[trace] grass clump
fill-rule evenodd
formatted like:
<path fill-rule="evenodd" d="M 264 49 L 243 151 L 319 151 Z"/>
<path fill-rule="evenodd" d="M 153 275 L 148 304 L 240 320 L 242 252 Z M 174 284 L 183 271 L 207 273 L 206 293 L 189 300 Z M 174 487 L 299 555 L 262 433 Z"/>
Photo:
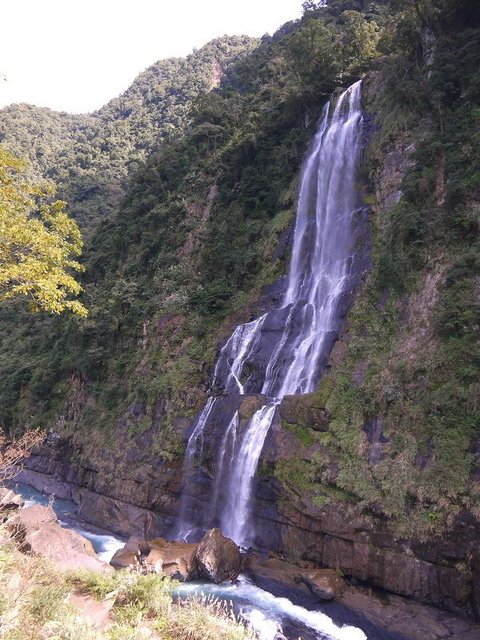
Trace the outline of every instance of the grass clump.
<path fill-rule="evenodd" d="M 170 640 L 176 639 L 185 640 L 254 640 L 256 637 L 253 631 L 248 631 L 237 619 L 231 608 L 226 602 L 213 598 L 205 597 L 201 599 L 190 598 L 180 603 L 175 604 L 172 610 L 172 615 L 159 621 L 156 626 L 162 638 Z"/>
<path fill-rule="evenodd" d="M 86 570 L 65 572 L 45 559 L 23 555 L 12 544 L 1 542 L 0 547 L 0 577 L 2 584 L 0 603 L 0 640 L 254 640 L 255 636 L 240 623 L 226 603 L 211 599 L 175 601 L 174 594 L 177 582 L 164 575 L 122 571 L 111 574 Z M 102 612 L 101 621 L 94 615 Z"/>

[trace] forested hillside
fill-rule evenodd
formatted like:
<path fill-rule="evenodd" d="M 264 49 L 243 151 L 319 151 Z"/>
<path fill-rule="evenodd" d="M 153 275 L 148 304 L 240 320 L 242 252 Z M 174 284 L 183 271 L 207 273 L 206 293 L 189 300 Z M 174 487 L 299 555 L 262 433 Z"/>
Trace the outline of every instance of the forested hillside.
<path fill-rule="evenodd" d="M 192 416 L 202 404 L 218 344 L 236 322 L 249 320 L 275 293 L 275 283 L 285 273 L 300 165 L 323 105 L 331 94 L 363 76 L 369 145 L 362 163 L 361 187 L 371 210 L 372 268 L 354 307 L 340 350 L 315 400 L 329 415 L 329 426 L 322 434 L 300 419 L 292 428 L 303 444 L 316 443 L 320 455 L 291 457 L 275 469 L 279 480 L 314 497 L 318 506 L 339 499 L 386 518 L 398 535 L 427 536 L 445 526 L 463 508 L 479 513 L 480 434 L 476 420 L 479 404 L 479 272 L 478 211 L 480 195 L 479 137 L 480 113 L 480 18 L 477 0 L 333 0 L 325 7 L 308 2 L 302 20 L 290 23 L 233 62 L 252 43 L 244 39 L 221 40 L 182 61 L 161 62 L 143 74 L 126 94 L 91 116 L 66 116 L 25 106 L 12 107 L 0 113 L 1 137 L 20 149 L 30 148 L 36 168 L 56 179 L 89 236 L 83 301 L 90 311 L 88 319 L 37 318 L 3 305 L 0 314 L 1 421 L 13 432 L 35 424 L 51 428 L 63 436 L 115 446 L 112 434 L 118 424 L 129 436 L 153 429 L 160 456 L 168 459 L 182 451 L 181 435 L 173 428 L 174 416 Z M 225 67 L 220 85 L 212 90 L 212 63 Z M 129 165 L 138 168 L 120 205 Z M 178 69 L 185 69 L 185 79 L 179 87 Z"/>
<path fill-rule="evenodd" d="M 344 337 L 345 355 L 322 382 L 319 397 L 331 416 L 328 432 L 320 438 L 324 452 L 310 465 L 298 464 L 300 483 L 313 489 L 319 503 L 340 498 L 386 516 L 397 534 L 423 537 L 437 533 L 466 509 L 480 514 L 478 475 L 480 468 L 479 400 L 480 328 L 479 282 L 480 270 L 479 217 L 480 186 L 479 138 L 480 110 L 480 6 L 469 0 L 436 0 L 413 2 L 391 2 L 394 16 L 382 36 L 367 93 L 368 110 L 375 114 L 376 127 L 365 161 L 372 187 L 373 267 L 350 318 L 348 332 Z"/>
<path fill-rule="evenodd" d="M 98 222 L 116 211 L 126 188 L 128 177 L 138 169 L 148 155 L 158 149 L 164 141 L 180 136 L 188 121 L 192 100 L 217 86 L 228 66 L 255 45 L 255 39 L 240 36 L 220 38 L 209 43 L 184 59 L 176 58 L 159 61 L 140 74 L 128 90 L 94 113 L 82 115 L 67 114 L 25 104 L 13 105 L 0 111 L 0 142 L 22 156 L 27 156 L 38 174 L 55 181 L 59 188 L 59 196 L 67 201 L 70 212 L 82 227 L 84 234 L 90 235 Z"/>

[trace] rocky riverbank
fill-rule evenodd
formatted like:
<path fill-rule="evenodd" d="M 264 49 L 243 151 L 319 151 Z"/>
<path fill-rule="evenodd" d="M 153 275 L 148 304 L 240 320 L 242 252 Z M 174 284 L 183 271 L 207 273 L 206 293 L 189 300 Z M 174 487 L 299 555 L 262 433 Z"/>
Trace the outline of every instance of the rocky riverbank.
<path fill-rule="evenodd" d="M 436 608 L 415 602 L 436 593 L 465 617 L 473 610 L 469 606 L 475 586 L 473 575 L 453 563 L 449 566 L 429 560 L 445 556 L 444 564 L 448 561 L 448 539 L 440 540 L 421 556 L 413 542 L 395 541 L 386 531 L 382 537 L 376 527 L 333 505 L 316 510 L 299 496 L 296 501 L 281 501 L 278 485 L 261 480 L 257 492 L 257 504 L 263 516 L 257 519 L 264 536 L 268 530 L 288 561 L 270 558 L 265 553 L 247 560 L 247 571 L 259 586 L 278 596 L 285 596 L 294 602 L 309 606 L 326 601 L 315 596 L 300 574 L 330 567 L 346 578 L 345 586 L 336 592 L 334 601 L 327 605 L 328 616 L 348 621 L 349 615 L 375 630 L 378 638 L 385 637 L 404 640 L 437 640 L 449 638 L 476 639 L 480 631 L 480 626 Z M 32 457 L 20 477 L 22 481 L 62 498 L 75 500 L 83 519 L 116 532 L 136 537 L 153 539 L 168 533 L 173 523 L 174 510 L 179 498 L 179 470 L 170 464 L 165 467 L 169 472 L 162 477 L 162 467 L 155 476 L 152 468 L 146 478 L 160 478 L 156 484 L 143 485 L 125 473 L 127 468 L 118 463 L 116 481 L 110 485 L 109 495 L 93 492 L 93 488 L 101 486 L 105 475 L 90 461 L 89 470 L 72 461 L 70 469 L 68 458 L 61 457 L 67 450 L 67 444 L 57 441 Z M 474 545 L 476 529 L 464 523 L 464 546 L 456 545 L 467 555 Z M 123 484 L 124 489 L 134 495 L 143 496 L 140 506 L 115 497 L 114 488 Z M 142 468 L 145 474 L 148 454 L 132 441 L 131 451 L 144 452 L 137 464 L 130 467 L 134 471 Z M 81 476 L 98 480 L 87 488 L 70 481 Z M 272 430 L 271 438 L 289 438 L 278 423 Z M 161 504 L 173 509 L 165 512 L 158 510 L 160 496 L 155 492 L 168 491 L 162 495 Z M 103 463 L 115 464 L 115 456 L 104 453 Z M 207 482 L 207 467 L 200 472 Z M 138 548 L 129 550 L 132 561 Z"/>

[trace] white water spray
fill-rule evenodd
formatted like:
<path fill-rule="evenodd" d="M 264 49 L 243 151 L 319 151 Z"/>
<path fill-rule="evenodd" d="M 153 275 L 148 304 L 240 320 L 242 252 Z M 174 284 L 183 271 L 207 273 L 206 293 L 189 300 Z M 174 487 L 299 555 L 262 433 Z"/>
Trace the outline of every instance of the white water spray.
<path fill-rule="evenodd" d="M 252 498 L 255 474 L 266 437 L 282 398 L 286 395 L 310 393 L 315 390 L 341 323 L 340 304 L 349 287 L 354 256 L 355 232 L 355 218 L 360 206 L 356 185 L 356 171 L 361 148 L 362 121 L 361 104 L 361 82 L 356 82 L 340 96 L 334 109 L 327 105 L 303 167 L 298 202 L 294 238 L 286 291 L 280 308 L 237 327 L 221 351 L 214 371 L 214 383 L 227 394 L 245 394 L 259 392 L 267 398 L 264 406 L 257 410 L 240 431 L 237 413 L 226 429 L 217 461 L 217 476 L 210 508 L 210 515 L 221 504 L 221 513 L 216 514 L 223 532 L 240 545 L 246 545 L 254 541 L 254 528 L 252 524 Z M 215 402 L 210 398 L 195 427 L 187 447 L 186 470 L 201 455 L 200 446 Z M 260 387 L 252 378 L 258 353 L 268 345 L 270 353 Z M 269 320 L 274 326 L 277 318 L 283 319 L 278 331 L 268 332 Z M 180 515 L 180 521 L 185 531 L 190 528 L 183 511 Z M 224 500 L 219 499 L 223 490 Z"/>

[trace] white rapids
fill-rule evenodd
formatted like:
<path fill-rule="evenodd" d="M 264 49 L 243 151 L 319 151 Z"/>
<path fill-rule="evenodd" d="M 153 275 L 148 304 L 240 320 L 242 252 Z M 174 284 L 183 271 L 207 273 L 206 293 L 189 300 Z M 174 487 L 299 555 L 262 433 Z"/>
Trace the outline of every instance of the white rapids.
<path fill-rule="evenodd" d="M 300 606 L 294 604 L 286 598 L 275 596 L 255 586 L 242 576 L 236 584 L 224 584 L 218 585 L 208 584 L 184 583 L 176 591 L 181 598 L 197 596 L 210 597 L 221 599 L 236 605 L 239 617 L 244 619 L 249 626 L 253 629 L 261 640 L 280 640 L 284 637 L 282 633 L 282 628 L 287 621 L 297 625 L 300 633 L 303 627 L 314 631 L 318 637 L 324 640 L 367 640 L 365 633 L 356 627 L 350 626 L 339 626 L 334 623 L 329 616 L 319 611 L 310 611 Z"/>

